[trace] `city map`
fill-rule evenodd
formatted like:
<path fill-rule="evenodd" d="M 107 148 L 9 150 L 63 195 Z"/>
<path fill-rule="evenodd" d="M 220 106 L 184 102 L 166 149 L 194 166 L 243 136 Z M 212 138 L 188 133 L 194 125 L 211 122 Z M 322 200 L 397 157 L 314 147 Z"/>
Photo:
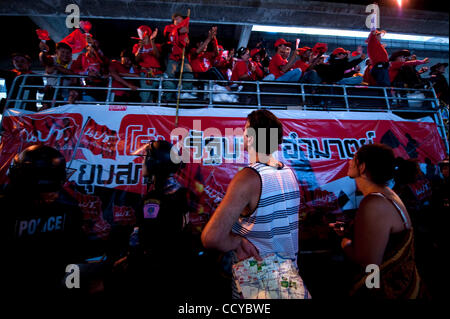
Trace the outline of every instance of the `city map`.
<path fill-rule="evenodd" d="M 269 254 L 264 257 L 262 261 L 258 261 L 252 257 L 237 263 L 233 265 L 233 272 L 237 287 L 244 299 L 312 299 L 292 260 L 284 258 L 276 254 Z"/>

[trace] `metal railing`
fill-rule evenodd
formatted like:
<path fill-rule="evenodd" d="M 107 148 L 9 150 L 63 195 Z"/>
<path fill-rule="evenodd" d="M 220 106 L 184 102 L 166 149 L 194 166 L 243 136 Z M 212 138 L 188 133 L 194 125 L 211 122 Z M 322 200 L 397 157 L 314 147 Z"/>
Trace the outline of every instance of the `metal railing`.
<path fill-rule="evenodd" d="M 190 82 L 194 88 L 190 90 L 181 88 L 181 93 L 197 94 L 195 99 L 180 99 L 179 104 L 180 108 L 256 108 L 338 111 L 388 112 L 396 114 L 403 117 L 414 118 L 429 116 L 433 118 L 444 141 L 447 153 L 449 152 L 446 127 L 443 121 L 438 99 L 432 86 L 426 89 L 396 88 L 388 87 L 337 85 L 257 81 L 237 81 L 233 82 L 214 80 L 183 79 L 183 86 Z M 123 79 L 141 83 L 134 94 L 146 92 L 152 93 L 152 97 L 149 101 L 133 102 L 116 101 L 115 93 L 119 91 L 126 92 L 134 91 L 130 88 L 118 88 L 112 86 L 114 79 L 110 76 L 102 79 L 109 84 L 104 86 L 64 85 L 64 79 L 80 78 L 79 84 L 89 77 L 78 75 L 56 75 L 26 74 L 15 78 L 6 102 L 6 107 L 23 108 L 29 103 L 46 104 L 50 107 L 67 104 L 67 94 L 69 90 L 76 90 L 81 93 L 75 104 L 156 106 L 173 107 L 177 106 L 178 79 L 137 77 L 123 77 Z M 43 90 L 45 85 L 32 85 L 26 84 L 29 77 L 57 78 L 57 84 L 53 86 L 52 99 L 28 99 L 29 94 L 24 94 L 31 90 Z M 87 97 L 95 91 L 102 91 L 107 94 L 105 99 L 98 101 Z M 219 94 L 224 94 L 228 97 L 233 97 L 225 103 Z M 154 88 L 142 85 L 146 81 L 152 81 Z M 16 90 L 18 95 L 11 96 Z M 224 91 L 227 86 L 230 90 Z M 18 89 L 15 88 L 20 83 Z"/>

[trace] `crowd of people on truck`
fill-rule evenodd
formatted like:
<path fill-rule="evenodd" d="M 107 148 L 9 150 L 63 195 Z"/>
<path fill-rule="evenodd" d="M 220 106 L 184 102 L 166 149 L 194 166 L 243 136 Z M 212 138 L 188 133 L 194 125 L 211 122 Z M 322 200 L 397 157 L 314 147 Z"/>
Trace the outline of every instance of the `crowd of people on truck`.
<path fill-rule="evenodd" d="M 330 51 L 326 43 L 318 43 L 312 47 L 299 47 L 299 41 L 294 45 L 282 38 L 275 41 L 272 48 L 264 48 L 261 42 L 254 48 L 241 47 L 225 49 L 219 42 L 217 37 L 218 29 L 216 25 L 209 29 L 205 38 L 199 41 L 190 42 L 189 18 L 176 12 L 172 17 L 172 24 L 164 26 L 162 43 L 155 43 L 160 30 L 143 24 L 137 29 L 138 37 L 132 37 L 138 41 L 132 48 L 123 48 L 119 60 L 112 60 L 103 53 L 97 40 L 87 33 L 85 43 L 85 49 L 72 61 L 72 46 L 63 40 L 57 44 L 54 54 L 47 44 L 41 41 L 40 48 L 39 61 L 45 69 L 45 75 L 83 75 L 82 79 L 68 77 L 58 82 L 58 77 L 46 77 L 46 87 L 39 93 L 44 93 L 42 110 L 61 103 L 48 103 L 54 99 L 71 103 L 78 101 L 104 101 L 107 95 L 106 90 L 72 89 L 63 88 L 55 95 L 55 85 L 90 87 L 108 87 L 108 77 L 112 77 L 114 100 L 120 102 L 154 102 L 157 97 L 154 90 L 159 89 L 159 77 L 174 79 L 162 81 L 165 101 L 177 99 L 178 78 L 182 72 L 182 87 L 185 92 L 181 94 L 180 99 L 198 99 L 204 97 L 198 94 L 192 79 L 227 81 L 219 83 L 229 91 L 234 90 L 233 83 L 240 81 L 268 81 L 319 84 L 360 85 L 407 88 L 414 89 L 434 87 L 438 98 L 448 105 L 448 83 L 444 75 L 448 63 L 438 63 L 431 67 L 423 66 L 429 63 L 429 58 L 419 59 L 408 50 L 399 50 L 389 55 L 381 39 L 386 31 L 372 30 L 367 39 L 367 54 L 363 52 L 363 46 L 359 46 L 353 51 L 340 47 Z M 6 79 L 6 85 L 9 89 L 14 78 L 19 75 L 32 73 L 30 55 L 15 52 L 12 59 L 14 70 L 1 72 L 0 76 Z M 30 77 L 27 81 L 27 85 L 43 85 L 42 78 Z M 27 100 L 36 99 L 37 88 L 30 88 Z M 36 103 L 26 103 L 26 109 L 36 111 Z M 17 96 L 18 82 L 11 97 Z M 424 78 L 420 75 L 429 71 L 429 77 Z M 134 81 L 128 77 L 141 77 Z M 275 53 L 269 57 L 269 51 Z"/>

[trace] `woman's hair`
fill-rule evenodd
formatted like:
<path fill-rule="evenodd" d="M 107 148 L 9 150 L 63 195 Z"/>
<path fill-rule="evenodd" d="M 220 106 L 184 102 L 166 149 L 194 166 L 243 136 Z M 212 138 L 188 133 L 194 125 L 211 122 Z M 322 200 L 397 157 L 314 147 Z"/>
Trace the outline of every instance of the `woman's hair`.
<path fill-rule="evenodd" d="M 236 52 L 237 57 L 240 58 L 248 51 L 249 52 L 251 51 L 246 47 L 240 47 Z"/>
<path fill-rule="evenodd" d="M 362 146 L 355 155 L 355 160 L 357 165 L 365 163 L 365 172 L 369 178 L 372 182 L 378 185 L 386 185 L 388 181 L 392 179 L 394 174 L 395 160 L 395 156 L 391 147 L 381 144 L 375 143 Z"/>

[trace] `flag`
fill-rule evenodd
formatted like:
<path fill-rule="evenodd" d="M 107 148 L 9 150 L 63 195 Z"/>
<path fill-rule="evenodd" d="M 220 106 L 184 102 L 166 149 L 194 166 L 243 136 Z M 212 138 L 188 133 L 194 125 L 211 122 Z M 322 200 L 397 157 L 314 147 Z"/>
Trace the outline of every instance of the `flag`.
<path fill-rule="evenodd" d="M 47 41 L 45 40 L 50 40 L 49 35 L 47 30 L 41 29 L 37 29 L 36 32 L 38 36 L 39 39 L 42 40 Z"/>
<path fill-rule="evenodd" d="M 189 27 L 190 17 L 186 17 L 181 23 L 176 26 L 177 29 L 179 29 L 183 27 L 189 28 L 187 27 Z"/>
<path fill-rule="evenodd" d="M 75 29 L 74 31 L 62 40 L 60 41 L 67 44 L 72 48 L 72 52 L 73 54 L 81 52 L 86 46 L 87 45 L 86 36 L 86 35 L 81 32 L 80 29 Z"/>

